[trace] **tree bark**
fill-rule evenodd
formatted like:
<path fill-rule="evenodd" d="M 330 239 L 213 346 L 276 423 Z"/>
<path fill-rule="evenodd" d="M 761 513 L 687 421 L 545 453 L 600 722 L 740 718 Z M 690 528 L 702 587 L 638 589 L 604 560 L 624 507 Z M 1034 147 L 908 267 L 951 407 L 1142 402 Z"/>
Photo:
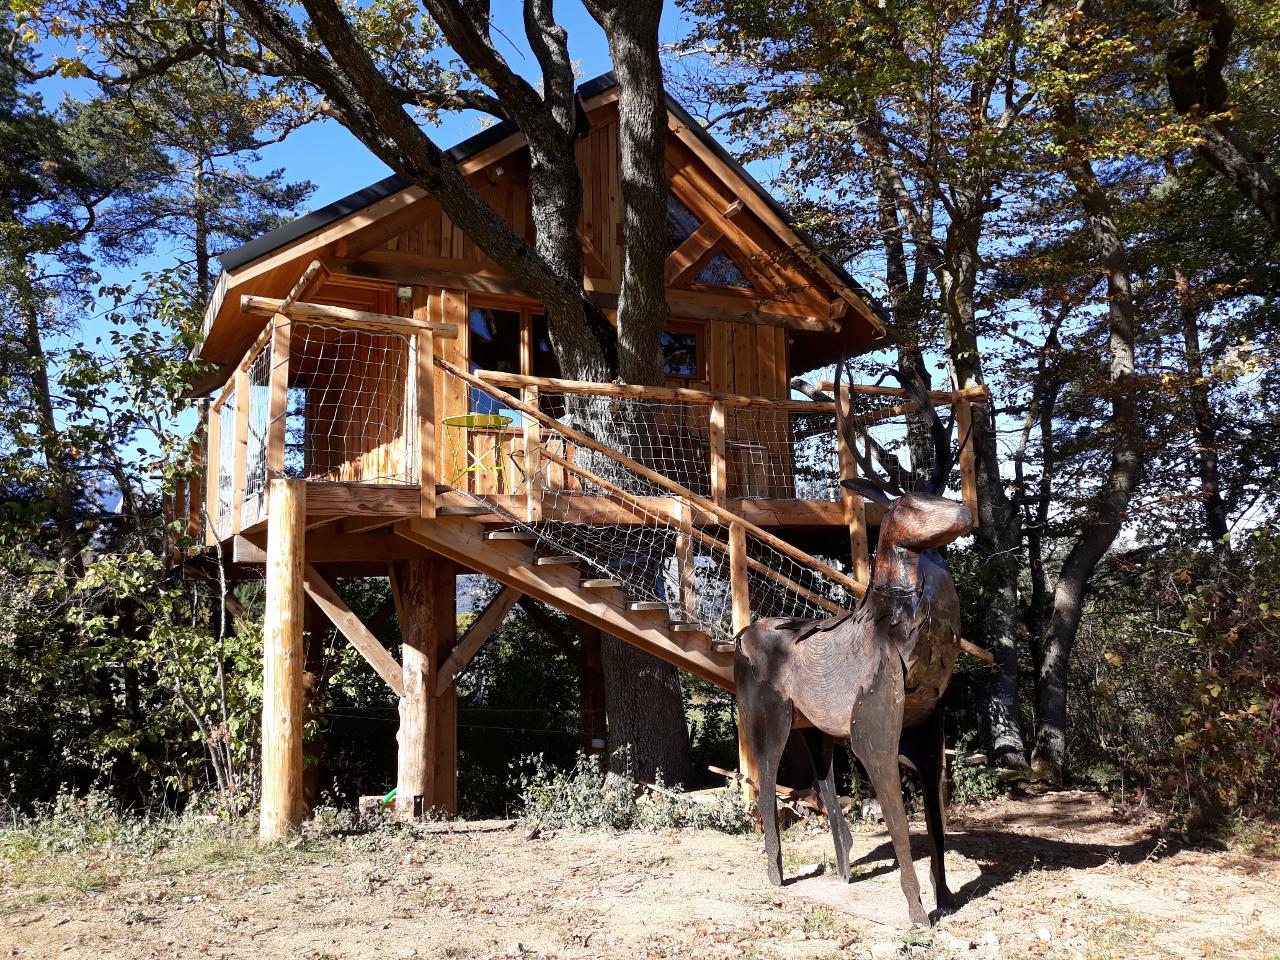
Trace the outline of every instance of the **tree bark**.
<path fill-rule="evenodd" d="M 665 299 L 666 213 L 669 185 L 666 170 L 667 109 L 658 39 L 662 0 L 586 0 L 587 9 L 605 31 L 619 87 L 620 164 L 623 210 L 623 270 L 618 311 L 618 364 L 622 381 L 660 386 L 664 380 L 661 337 L 669 309 Z M 601 644 L 612 769 L 652 782 L 659 774 L 669 783 L 688 781 L 691 753 L 678 669 L 607 634 Z"/>
<path fill-rule="evenodd" d="M 1084 214 L 1086 228 L 1095 246 L 1107 280 L 1110 367 L 1108 381 L 1113 443 L 1108 474 L 1061 569 L 1055 589 L 1053 611 L 1038 673 L 1038 723 L 1032 763 L 1036 775 L 1049 783 L 1062 784 L 1066 772 L 1068 710 L 1066 688 L 1069 659 L 1078 632 L 1089 582 L 1097 565 L 1119 533 L 1142 474 L 1142 455 L 1136 377 L 1135 350 L 1137 327 L 1128 258 L 1112 214 L 1111 203 L 1075 136 L 1079 121 L 1074 103 L 1068 100 L 1055 106 L 1054 114 L 1059 142 L 1065 149 L 1064 167 Z"/>
<path fill-rule="evenodd" d="M 1217 432 L 1205 373 L 1199 333 L 1199 314 L 1188 280 L 1181 270 L 1175 268 L 1175 281 L 1179 302 L 1179 316 L 1183 337 L 1193 429 L 1197 447 L 1195 456 L 1200 479 L 1200 497 L 1205 514 L 1206 532 L 1216 555 L 1227 549 L 1229 528 L 1226 504 L 1222 497 L 1217 445 Z"/>
<path fill-rule="evenodd" d="M 1172 34 L 1166 53 L 1165 75 L 1171 101 L 1179 114 L 1196 125 L 1199 137 L 1196 147 L 1197 153 L 1254 205 L 1275 231 L 1280 234 L 1280 177 L 1275 168 L 1244 134 L 1230 125 L 1224 116 L 1228 109 L 1228 91 L 1223 72 L 1229 61 L 1235 18 L 1225 0 L 1176 0 L 1172 7 L 1180 22 L 1171 26 Z"/>

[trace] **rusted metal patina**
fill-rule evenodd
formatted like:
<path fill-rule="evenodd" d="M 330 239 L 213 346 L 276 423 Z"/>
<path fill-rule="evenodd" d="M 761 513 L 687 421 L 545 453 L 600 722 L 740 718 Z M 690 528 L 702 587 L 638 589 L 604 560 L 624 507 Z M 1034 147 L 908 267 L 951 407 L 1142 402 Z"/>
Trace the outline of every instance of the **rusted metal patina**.
<path fill-rule="evenodd" d="M 735 656 L 735 680 L 744 739 L 757 767 L 769 874 L 773 884 L 783 883 L 775 794 L 778 765 L 789 740 L 803 745 L 804 738 L 791 736 L 797 712 L 816 727 L 815 786 L 829 815 L 840 878 L 848 880 L 851 837 L 839 808 L 832 762 L 837 739 L 846 739 L 869 776 L 891 837 L 912 922 L 928 924 L 912 859 L 898 763 L 917 769 L 922 781 L 936 903 L 945 912 L 956 905 L 945 879 L 944 861 L 942 700 L 960 650 L 959 600 L 947 566 L 937 551 L 971 529 L 974 520 L 968 507 L 940 496 L 952 465 L 951 440 L 953 422 L 944 426 L 921 383 L 898 375 L 928 425 L 935 452 L 931 473 L 919 490 L 905 493 L 891 480 L 876 476 L 876 456 L 859 450 L 849 416 L 840 413 L 840 367 L 836 382 L 841 431 L 857 459 L 862 476 L 842 481 L 847 487 L 889 507 L 881 526 L 869 590 L 855 610 L 818 621 L 763 620 L 740 633 Z"/>

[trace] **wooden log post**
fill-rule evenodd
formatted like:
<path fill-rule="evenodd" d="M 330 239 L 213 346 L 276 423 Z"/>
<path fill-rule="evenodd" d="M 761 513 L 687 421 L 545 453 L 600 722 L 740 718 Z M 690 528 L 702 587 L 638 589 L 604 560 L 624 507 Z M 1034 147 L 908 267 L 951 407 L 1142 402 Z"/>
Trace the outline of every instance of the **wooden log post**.
<path fill-rule="evenodd" d="M 673 507 L 679 531 L 676 540 L 676 559 L 679 585 L 678 592 L 679 606 L 685 619 L 692 621 L 697 621 L 697 591 L 693 523 L 693 512 L 690 504 L 683 497 L 674 497 Z"/>
<path fill-rule="evenodd" d="M 607 755 L 607 736 L 605 690 L 601 648 L 602 644 L 600 630 L 581 623 L 579 630 L 582 657 L 580 667 L 580 748 L 584 755 L 598 755 L 603 763 Z"/>
<path fill-rule="evenodd" d="M 526 496 L 526 518 L 530 523 L 542 520 L 541 433 L 541 423 L 535 418 L 522 415 Z M 535 408 L 539 407 L 539 389 L 536 385 L 524 388 L 524 398 L 526 403 Z"/>
<path fill-rule="evenodd" d="M 748 572 L 749 568 L 745 529 L 741 524 L 733 523 L 729 525 L 729 546 L 732 625 L 735 635 L 749 626 L 751 621 Z M 754 757 L 746 747 L 741 715 L 738 710 L 739 771 L 743 778 L 742 785 L 744 799 L 748 804 L 756 798 L 755 784 L 759 784 L 759 773 Z"/>
<path fill-rule="evenodd" d="M 452 651 L 456 634 L 454 566 L 444 558 L 401 561 L 394 566 L 393 586 L 399 599 L 397 608 L 401 619 L 403 688 L 399 711 L 396 813 L 403 817 L 420 817 L 433 810 L 450 814 L 457 812 L 456 766 L 456 687 L 452 683 L 438 696 L 435 689 L 439 669 Z"/>
<path fill-rule="evenodd" d="M 270 343 L 270 365 L 268 375 L 268 401 L 265 463 L 267 481 L 285 477 L 285 454 L 288 396 L 289 364 L 291 348 L 292 322 L 282 314 L 277 314 L 272 321 L 273 326 Z"/>
<path fill-rule="evenodd" d="M 711 502 L 723 506 L 727 496 L 726 430 L 725 417 L 725 403 L 719 399 L 711 405 L 709 425 Z"/>
<path fill-rule="evenodd" d="M 956 396 L 954 403 L 957 442 L 961 444 L 959 451 L 959 464 L 961 472 L 962 495 L 964 503 L 971 511 L 975 529 L 979 521 L 979 506 L 976 469 L 975 447 L 972 435 L 972 403 L 968 396 L 962 394 Z"/>
<path fill-rule="evenodd" d="M 415 403 L 417 427 L 416 436 L 418 479 L 420 490 L 420 518 L 429 519 L 436 517 L 436 492 L 437 438 L 434 375 L 434 339 L 430 329 L 424 329 L 415 334 L 416 356 L 416 398 Z"/>
<path fill-rule="evenodd" d="M 262 791 L 260 813 L 260 837 L 265 840 L 279 840 L 299 825 L 304 814 L 303 791 L 303 640 L 305 595 L 303 585 L 306 490 L 304 481 L 276 479 L 269 482 L 268 491 L 271 521 L 268 527 L 263 638 L 264 651 L 262 737 Z"/>
<path fill-rule="evenodd" d="M 865 501 L 860 494 L 846 488 L 841 484 L 841 495 L 845 521 L 849 530 L 853 579 L 865 586 L 869 584 L 870 574 L 869 548 L 866 521 Z M 857 478 L 857 463 L 854 451 L 850 449 L 842 432 L 837 429 L 836 434 L 840 472 L 840 480 Z M 849 394 L 848 385 L 842 385 L 843 399 L 848 410 L 853 408 L 848 404 Z"/>

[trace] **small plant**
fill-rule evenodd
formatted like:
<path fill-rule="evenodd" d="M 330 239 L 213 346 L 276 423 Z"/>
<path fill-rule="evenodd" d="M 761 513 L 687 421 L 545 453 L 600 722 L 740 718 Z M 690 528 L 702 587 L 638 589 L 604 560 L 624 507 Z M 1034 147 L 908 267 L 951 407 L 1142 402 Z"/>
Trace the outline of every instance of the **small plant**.
<path fill-rule="evenodd" d="M 960 805 L 967 805 L 993 799 L 1001 794 L 1001 785 L 998 775 L 985 764 L 970 762 L 969 757 L 972 752 L 973 734 L 967 734 L 960 737 L 955 748 L 955 758 L 949 769 L 950 779 L 950 802 Z"/>
<path fill-rule="evenodd" d="M 678 788 L 668 790 L 660 781 L 651 788 L 638 784 L 631 778 L 605 771 L 596 758 L 579 754 L 574 766 L 565 771 L 547 764 L 541 754 L 521 760 L 522 769 L 516 778 L 516 786 L 521 804 L 521 819 L 534 825 L 582 830 L 603 828 L 615 830 L 634 829 L 658 830 L 682 827 L 740 833 L 751 828 L 749 813 L 739 793 L 730 789 L 715 803 L 696 803 L 681 796 Z"/>

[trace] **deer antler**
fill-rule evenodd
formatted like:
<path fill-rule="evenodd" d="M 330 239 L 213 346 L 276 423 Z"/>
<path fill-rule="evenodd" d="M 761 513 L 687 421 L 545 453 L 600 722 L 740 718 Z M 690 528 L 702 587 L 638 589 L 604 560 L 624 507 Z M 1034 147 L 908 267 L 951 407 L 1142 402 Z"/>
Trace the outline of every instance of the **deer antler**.
<path fill-rule="evenodd" d="M 845 405 L 846 401 L 841 382 L 847 362 L 847 355 L 842 355 L 836 367 L 834 381 L 834 395 L 837 430 L 852 454 L 860 472 L 860 476 L 853 478 L 844 478 L 841 482 L 847 488 L 867 497 L 884 506 L 889 506 L 892 498 L 900 497 L 904 493 L 891 476 L 879 476 L 869 450 L 865 452 L 859 449 L 857 428 Z"/>
<path fill-rule="evenodd" d="M 951 443 L 954 429 L 955 417 L 954 411 L 946 424 L 944 425 L 921 378 L 914 371 L 907 376 L 898 371 L 897 377 L 909 397 L 917 406 L 922 417 L 927 423 L 935 454 L 929 478 L 922 492 L 937 495 L 942 494 L 955 461 Z"/>

